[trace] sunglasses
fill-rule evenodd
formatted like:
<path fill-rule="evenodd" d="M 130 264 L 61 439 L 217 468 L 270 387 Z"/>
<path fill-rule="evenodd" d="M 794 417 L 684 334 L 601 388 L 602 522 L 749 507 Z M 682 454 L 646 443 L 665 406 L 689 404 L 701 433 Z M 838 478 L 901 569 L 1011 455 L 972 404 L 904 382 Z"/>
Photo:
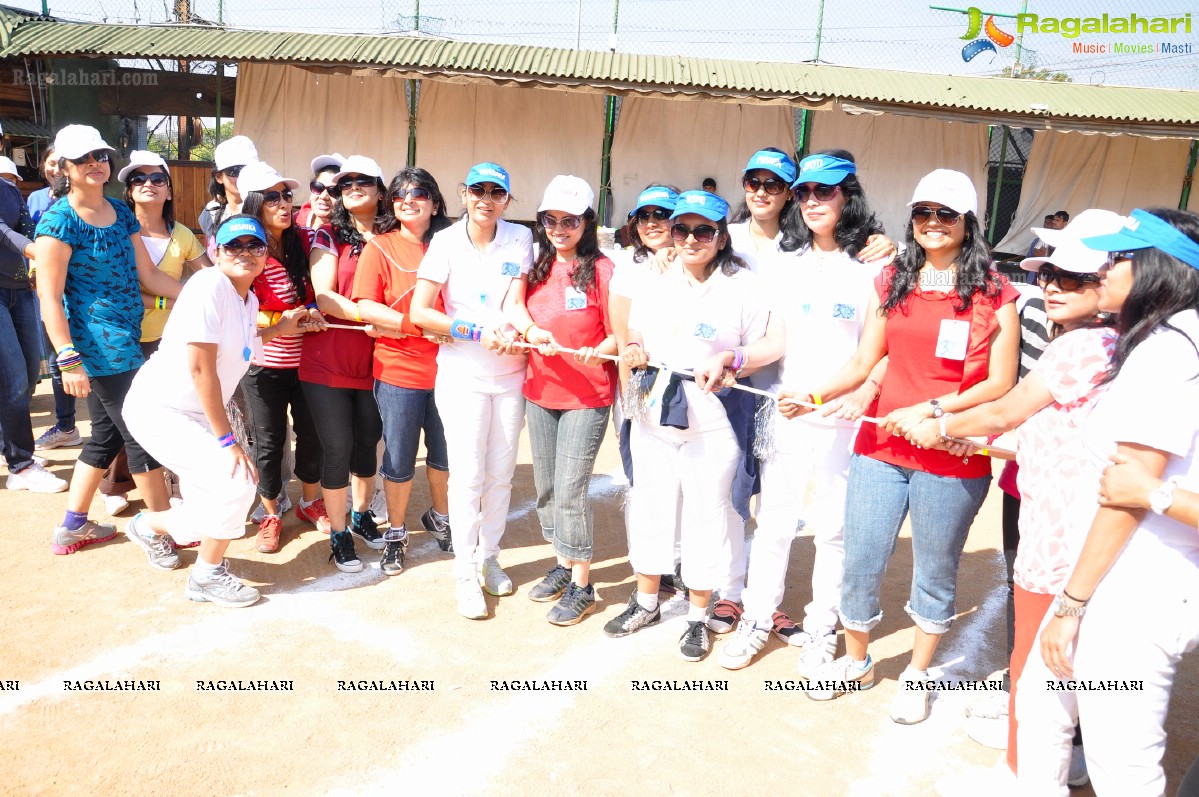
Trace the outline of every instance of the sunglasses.
<path fill-rule="evenodd" d="M 235 165 L 220 171 L 222 173 L 231 178 L 236 179 L 240 174 L 244 165 Z"/>
<path fill-rule="evenodd" d="M 162 187 L 168 185 L 168 177 L 164 174 L 160 173 L 148 174 L 135 174 L 129 178 L 129 185 L 134 187 L 143 185 L 147 183 L 153 186 Z"/>
<path fill-rule="evenodd" d="M 337 182 L 336 187 L 339 193 L 349 190 L 353 186 L 364 188 L 376 185 L 376 178 L 368 175 L 360 174 L 356 176 L 345 176 Z"/>
<path fill-rule="evenodd" d="M 652 220 L 661 222 L 669 220 L 671 215 L 671 211 L 661 208 L 654 208 L 652 209 L 644 208 L 637 211 L 635 215 L 636 220 L 640 223 L 647 223 Z"/>
<path fill-rule="evenodd" d="M 415 201 L 424 200 L 432 200 L 432 192 L 422 187 L 410 187 L 412 188 L 401 189 L 395 192 L 391 198 L 391 202 L 401 202 L 410 198 Z"/>
<path fill-rule="evenodd" d="M 93 160 L 98 163 L 107 163 L 110 159 L 109 151 L 101 149 L 89 152 L 78 158 L 69 158 L 68 160 L 73 164 L 77 166 L 82 166 Z"/>
<path fill-rule="evenodd" d="M 327 192 L 333 193 L 335 185 L 328 185 L 316 180 L 312 180 L 309 185 L 310 193 L 314 196 Z"/>
<path fill-rule="evenodd" d="M 681 243 L 686 241 L 689 236 L 693 236 L 698 243 L 710 243 L 716 238 L 719 233 L 719 229 L 710 225 L 701 225 L 691 228 L 681 223 L 676 223 L 670 228 L 671 236 L 674 241 Z"/>
<path fill-rule="evenodd" d="M 916 206 L 911 209 L 911 218 L 914 223 L 919 224 L 924 224 L 930 221 L 934 214 L 940 223 L 946 226 L 953 226 L 957 224 L 961 218 L 961 214 L 948 207 L 940 207 L 935 210 L 925 206 Z"/>
<path fill-rule="evenodd" d="M 756 177 L 748 177 L 743 180 L 743 186 L 747 193 L 756 193 L 763 188 L 768 195 L 777 195 L 783 192 L 787 187 L 786 183 L 774 177 L 770 177 L 763 181 Z"/>
<path fill-rule="evenodd" d="M 570 215 L 560 218 L 556 218 L 544 213 L 540 217 L 540 223 L 547 231 L 560 228 L 566 231 L 573 231 L 579 228 L 583 221 L 582 217 Z"/>
<path fill-rule="evenodd" d="M 1048 265 L 1042 265 L 1038 272 L 1039 281 L 1043 287 L 1055 283 L 1059 289 L 1065 292 L 1076 292 L 1088 284 L 1099 284 L 1101 277 L 1095 273 L 1081 274 L 1060 270 Z"/>
<path fill-rule="evenodd" d="M 1109 252 L 1106 264 L 1106 268 L 1112 268 L 1118 263 L 1124 261 L 1132 261 L 1137 253 L 1134 251 L 1126 251 L 1124 252 Z"/>
<path fill-rule="evenodd" d="M 810 197 L 814 197 L 817 201 L 824 202 L 829 201 L 839 193 L 840 189 L 840 185 L 808 184 L 801 184 L 795 188 L 797 201 L 806 202 Z"/>
<path fill-rule="evenodd" d="M 487 190 L 484 185 L 478 184 L 467 186 L 467 192 L 474 200 L 479 201 L 487 198 L 491 201 L 497 204 L 503 204 L 509 199 L 509 192 L 505 189 L 497 187 Z"/>
<path fill-rule="evenodd" d="M 282 200 L 291 205 L 294 195 L 290 189 L 286 189 L 281 192 L 276 190 L 268 191 L 262 193 L 264 204 L 273 206 L 277 206 Z"/>
<path fill-rule="evenodd" d="M 261 257 L 267 252 L 267 245 L 259 241 L 248 242 L 234 241 L 222 245 L 222 248 L 225 253 L 232 256 L 236 256 L 240 255 L 244 252 L 254 257 Z"/>

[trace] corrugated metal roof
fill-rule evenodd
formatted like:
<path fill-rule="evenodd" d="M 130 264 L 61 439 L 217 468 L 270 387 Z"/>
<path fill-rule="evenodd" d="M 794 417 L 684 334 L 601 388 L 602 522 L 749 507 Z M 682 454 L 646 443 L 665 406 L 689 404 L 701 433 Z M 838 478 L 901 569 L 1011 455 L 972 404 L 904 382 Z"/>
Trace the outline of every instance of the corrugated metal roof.
<path fill-rule="evenodd" d="M 1031 127 L 1178 137 L 1199 137 L 1199 91 L 1103 86 L 900 72 L 828 65 L 794 64 L 641 55 L 443 40 L 420 36 L 350 35 L 240 30 L 197 26 L 131 26 L 73 23 L 41 19 L 0 8 L 0 57 L 57 57 L 80 56 L 274 62 L 316 66 L 387 68 L 414 77 L 532 83 L 541 86 L 623 94 L 647 94 L 685 98 L 694 95 L 725 101 L 786 102 L 813 108 L 837 105 L 849 111 L 904 113 L 970 121 Z"/>
<path fill-rule="evenodd" d="M 42 126 L 25 120 L 9 119 L 0 119 L 0 127 L 6 135 L 29 138 L 52 139 L 53 135 L 52 131 Z"/>

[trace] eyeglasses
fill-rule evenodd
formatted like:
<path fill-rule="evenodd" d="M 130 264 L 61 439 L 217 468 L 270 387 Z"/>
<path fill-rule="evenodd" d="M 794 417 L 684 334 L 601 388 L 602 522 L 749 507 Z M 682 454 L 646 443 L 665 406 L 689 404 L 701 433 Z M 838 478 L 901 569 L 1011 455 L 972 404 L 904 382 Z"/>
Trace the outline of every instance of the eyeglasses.
<path fill-rule="evenodd" d="M 694 236 L 695 240 L 700 243 L 710 243 L 716 238 L 719 233 L 719 229 L 710 225 L 701 225 L 691 228 L 681 223 L 676 223 L 670 228 L 671 236 L 674 241 L 681 243 L 686 241 L 689 236 Z"/>
<path fill-rule="evenodd" d="M 316 180 L 312 180 L 309 185 L 310 193 L 314 196 L 316 196 L 326 192 L 332 193 L 335 187 L 332 185 L 328 185 Z"/>
<path fill-rule="evenodd" d="M 237 165 L 231 166 L 220 172 L 231 178 L 236 179 L 240 174 L 244 165 Z"/>
<path fill-rule="evenodd" d="M 413 200 L 432 200 L 432 193 L 428 190 L 421 187 L 410 187 L 412 188 L 401 189 L 397 190 L 391 197 L 391 202 L 401 202 L 410 198 Z"/>
<path fill-rule="evenodd" d="M 236 240 L 222 245 L 223 251 L 227 254 L 235 257 L 240 255 L 244 252 L 254 257 L 261 257 L 267 252 L 267 245 L 259 241 L 245 242 Z"/>
<path fill-rule="evenodd" d="M 635 215 L 637 222 L 642 223 L 648 223 L 651 219 L 660 222 L 669 220 L 671 215 L 671 211 L 661 208 L 643 208 L 637 211 Z"/>
<path fill-rule="evenodd" d="M 809 184 L 801 184 L 795 188 L 797 201 L 806 202 L 812 195 L 817 201 L 824 202 L 829 201 L 838 194 L 841 185 Z"/>
<path fill-rule="evenodd" d="M 579 228 L 583 220 L 580 216 L 569 215 L 561 218 L 556 218 L 551 216 L 544 212 L 540 217 L 540 224 L 547 230 L 553 230 L 559 227 L 566 231 L 573 231 Z"/>
<path fill-rule="evenodd" d="M 1112 268 L 1118 263 L 1124 261 L 1132 261 L 1137 253 L 1134 251 L 1126 251 L 1124 252 L 1109 252 L 1106 264 L 1106 268 Z"/>
<path fill-rule="evenodd" d="M 961 214 L 948 207 L 940 207 L 935 210 L 925 206 L 916 206 L 911 209 L 911 217 L 914 223 L 919 224 L 925 224 L 929 222 L 934 215 L 940 223 L 946 226 L 953 226 L 957 224 L 961 218 Z"/>
<path fill-rule="evenodd" d="M 168 178 L 165 174 L 159 173 L 147 174 L 136 174 L 130 177 L 128 181 L 131 187 L 141 186 L 147 183 L 157 187 L 162 187 L 168 185 Z"/>
<path fill-rule="evenodd" d="M 274 190 L 262 193 L 264 204 L 273 206 L 277 206 L 282 200 L 291 205 L 294 195 L 290 189 L 286 189 L 281 192 Z"/>
<path fill-rule="evenodd" d="M 743 180 L 743 186 L 747 193 L 756 193 L 763 188 L 768 195 L 777 195 L 783 192 L 787 187 L 786 183 L 774 177 L 770 177 L 763 181 L 756 177 L 748 177 Z"/>
<path fill-rule="evenodd" d="M 89 152 L 78 158 L 69 158 L 68 160 L 73 164 L 77 166 L 82 166 L 93 160 L 98 163 L 108 163 L 110 158 L 108 150 L 99 149 Z"/>
<path fill-rule="evenodd" d="M 336 187 L 339 193 L 349 190 L 353 186 L 364 188 L 376 185 L 376 177 L 360 174 L 356 176 L 346 176 L 342 178 L 337 182 Z"/>
<path fill-rule="evenodd" d="M 491 201 L 497 204 L 502 204 L 506 202 L 510 196 L 509 192 L 505 189 L 498 187 L 487 190 L 483 184 L 476 184 L 467 187 L 467 192 L 474 200 L 479 201 L 487 197 Z"/>
<path fill-rule="evenodd" d="M 1080 274 L 1061 270 L 1048 265 L 1042 265 L 1038 272 L 1039 280 L 1043 287 L 1055 283 L 1059 289 L 1065 292 L 1076 292 L 1088 284 L 1098 284 L 1101 279 L 1099 275 L 1095 273 Z"/>

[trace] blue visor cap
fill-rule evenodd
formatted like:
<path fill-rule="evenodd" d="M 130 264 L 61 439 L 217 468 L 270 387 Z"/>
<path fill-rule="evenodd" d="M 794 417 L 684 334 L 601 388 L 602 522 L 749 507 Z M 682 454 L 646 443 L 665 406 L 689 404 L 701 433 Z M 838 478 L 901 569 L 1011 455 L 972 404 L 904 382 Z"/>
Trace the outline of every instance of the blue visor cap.
<path fill-rule="evenodd" d="M 506 191 L 511 192 L 509 174 L 502 166 L 489 162 L 483 162 L 472 167 L 468 173 L 464 185 L 471 186 L 491 182 L 501 187 Z"/>
<path fill-rule="evenodd" d="M 670 188 L 663 186 L 652 186 L 640 192 L 635 206 L 629 213 L 630 218 L 641 208 L 649 206 L 660 207 L 669 211 L 673 211 L 677 202 L 679 194 Z"/>
<path fill-rule="evenodd" d="M 792 188 L 804 183 L 813 183 L 827 185 L 839 185 L 848 175 L 856 173 L 857 169 L 854 162 L 828 155 L 812 155 L 801 160 L 799 167 L 799 176 L 792 185 Z"/>
<path fill-rule="evenodd" d="M 216 235 L 216 241 L 217 245 L 223 245 L 243 236 L 251 236 L 262 242 L 266 242 L 267 237 L 262 225 L 254 218 L 241 218 L 229 221 L 220 226 Z"/>
<path fill-rule="evenodd" d="M 1093 249 L 1110 252 L 1133 251 L 1146 248 L 1156 248 L 1180 260 L 1195 269 L 1199 269 L 1199 244 L 1163 220 L 1141 209 L 1134 209 L 1122 230 L 1115 233 L 1081 239 L 1084 245 Z"/>
<path fill-rule="evenodd" d="M 749 160 L 744 170 L 745 173 L 761 169 L 770 171 L 788 184 L 792 183 L 796 178 L 797 172 L 796 164 L 786 154 L 769 150 L 762 150 L 755 153 Z"/>
<path fill-rule="evenodd" d="M 721 221 L 727 217 L 729 209 L 728 203 L 720 197 L 712 193 L 699 190 L 684 191 L 678 198 L 671 219 L 677 218 L 683 215 L 692 213 L 700 215 L 712 221 Z"/>

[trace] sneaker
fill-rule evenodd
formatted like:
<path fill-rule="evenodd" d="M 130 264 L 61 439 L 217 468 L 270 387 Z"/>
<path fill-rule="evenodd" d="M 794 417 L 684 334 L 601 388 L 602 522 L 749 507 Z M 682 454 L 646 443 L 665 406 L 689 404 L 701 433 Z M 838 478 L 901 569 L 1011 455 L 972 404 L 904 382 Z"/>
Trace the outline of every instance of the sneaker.
<path fill-rule="evenodd" d="M 498 597 L 511 595 L 515 590 L 511 580 L 499 565 L 497 556 L 493 555 L 485 560 L 479 570 L 479 579 L 481 584 L 488 593 Z"/>
<path fill-rule="evenodd" d="M 295 506 L 295 514 L 297 519 L 312 523 L 319 532 L 329 535 L 332 531 L 331 521 L 328 516 L 323 500 L 318 497 L 306 508 L 302 503 Z"/>
<path fill-rule="evenodd" d="M 66 490 L 69 485 L 66 481 L 56 476 L 35 461 L 24 469 L 16 473 L 9 473 L 6 484 L 8 490 L 17 491 L 25 490 L 36 493 L 58 493 Z"/>
<path fill-rule="evenodd" d="M 679 640 L 679 648 L 681 656 L 686 660 L 695 662 L 703 659 L 711 649 L 711 639 L 709 630 L 705 623 L 700 621 L 688 621 L 686 630 Z"/>
<path fill-rule="evenodd" d="M 813 679 L 818 671 L 833 662 L 836 658 L 837 640 L 835 633 L 816 636 L 801 631 L 797 643 L 801 648 L 798 666 L 798 673 L 807 679 Z"/>
<path fill-rule="evenodd" d="M 655 624 L 661 620 L 661 606 L 656 607 L 651 611 L 644 610 L 636 600 L 637 593 L 635 589 L 625 610 L 620 614 L 605 624 L 603 631 L 609 637 L 618 638 L 626 636 L 644 627 Z"/>
<path fill-rule="evenodd" d="M 999 750 L 1006 750 L 1008 741 L 1009 723 L 1007 715 L 1000 717 L 986 717 L 979 715 L 971 715 L 966 718 L 965 729 L 967 736 L 977 743 L 990 749 Z"/>
<path fill-rule="evenodd" d="M 1072 745 L 1071 756 L 1067 780 L 1067 785 L 1072 788 L 1076 788 L 1086 785 L 1089 781 L 1089 774 L 1087 768 L 1083 745 Z"/>
<path fill-rule="evenodd" d="M 406 530 L 401 534 L 389 530 L 383 535 L 384 549 L 380 563 L 380 569 L 385 575 L 392 576 L 400 574 L 403 570 L 408 540 Z"/>
<path fill-rule="evenodd" d="M 260 594 L 257 589 L 244 585 L 228 571 L 226 561 L 209 575 L 203 578 L 197 577 L 196 569 L 192 569 L 184 594 L 188 599 L 199 602 L 208 601 L 227 608 L 239 608 L 252 605 L 259 600 Z"/>
<path fill-rule="evenodd" d="M 439 525 L 434 516 L 432 506 L 421 517 L 421 522 L 426 531 L 436 540 L 441 551 L 447 553 L 454 553 L 452 541 L 451 530 L 448 522 Z"/>
<path fill-rule="evenodd" d="M 363 566 L 356 554 L 352 536 L 347 530 L 330 534 L 332 552 L 329 557 L 329 561 L 335 561 L 336 568 L 343 572 L 354 573 L 362 571 Z"/>
<path fill-rule="evenodd" d="M 362 514 L 359 522 L 355 523 L 352 513 L 350 517 L 349 531 L 361 539 L 370 548 L 374 550 L 382 550 L 385 546 L 383 536 L 379 531 L 372 515 L 369 511 Z"/>
<path fill-rule="evenodd" d="M 967 718 L 976 717 L 983 719 L 1001 719 L 1006 723 L 1009 713 L 1010 693 L 1006 690 L 987 693 L 967 706 L 965 712 Z"/>
<path fill-rule="evenodd" d="M 386 498 L 384 490 L 380 489 L 375 491 L 369 506 L 369 513 L 374 520 L 377 526 L 386 526 L 389 520 Z"/>
<path fill-rule="evenodd" d="M 800 646 L 802 642 L 802 629 L 793 622 L 786 613 L 777 610 L 772 616 L 772 631 L 779 640 L 790 646 Z"/>
<path fill-rule="evenodd" d="M 830 700 L 853 691 L 863 691 L 874 687 L 873 661 L 868 655 L 865 668 L 859 668 L 848 654 L 817 670 L 807 682 L 804 694 L 811 699 L 819 701 Z"/>
<path fill-rule="evenodd" d="M 681 565 L 676 565 L 674 574 L 665 574 L 660 577 L 659 592 L 672 592 L 677 595 L 681 595 L 685 599 L 689 597 L 688 589 L 681 576 Z"/>
<path fill-rule="evenodd" d="M 594 588 L 588 590 L 570 582 L 559 600 L 550 610 L 547 615 L 547 620 L 552 624 L 560 626 L 570 626 L 578 623 L 587 615 L 595 611 L 597 605 Z"/>
<path fill-rule="evenodd" d="M 129 507 L 129 502 L 126 494 L 116 493 L 118 494 L 106 495 L 103 496 L 103 501 L 107 513 L 111 516 L 116 516 Z"/>
<path fill-rule="evenodd" d="M 89 519 L 78 529 L 70 530 L 61 525 L 55 527 L 51 549 L 55 555 L 67 555 L 75 552 L 84 546 L 109 540 L 116 536 L 116 526 L 97 524 Z"/>
<path fill-rule="evenodd" d="M 723 634 L 732 630 L 744 612 L 741 606 L 729 600 L 721 599 L 715 605 L 712 612 L 707 621 L 707 628 L 716 634 Z"/>
<path fill-rule="evenodd" d="M 61 447 L 77 446 L 82 444 L 82 437 L 78 427 L 72 429 L 68 431 L 60 429 L 56 423 L 35 440 L 35 450 L 46 450 Z"/>
<path fill-rule="evenodd" d="M 487 615 L 487 605 L 481 589 L 476 579 L 470 578 L 459 578 L 456 582 L 456 594 L 459 614 L 469 619 L 485 619 Z"/>
<path fill-rule="evenodd" d="M 143 513 L 138 512 L 129 522 L 126 528 L 126 537 L 141 547 L 147 555 L 150 565 L 161 570 L 173 570 L 179 566 L 180 560 L 170 537 L 152 532 L 148 538 L 141 529 L 144 523 Z"/>
<path fill-rule="evenodd" d="M 906 725 L 915 725 L 927 719 L 929 713 L 930 691 L 916 686 L 922 682 L 930 680 L 929 674 L 914 675 L 906 670 L 900 676 L 898 682 L 898 690 L 893 698 L 890 711 L 890 716 L 895 723 Z"/>
<path fill-rule="evenodd" d="M 547 602 L 556 600 L 566 591 L 571 582 L 571 570 L 560 565 L 555 565 L 547 574 L 545 578 L 531 589 L 528 597 L 535 602 Z"/>
<path fill-rule="evenodd" d="M 284 516 L 293 508 L 293 503 L 284 488 L 277 498 L 277 510 L 280 517 Z M 251 520 L 256 523 L 260 523 L 265 515 L 265 506 L 260 502 L 255 509 L 251 516 Z"/>
<path fill-rule="evenodd" d="M 255 550 L 264 553 L 274 553 L 278 551 L 280 546 L 281 526 L 281 518 L 277 515 L 266 515 L 260 522 L 255 542 Z"/>
<path fill-rule="evenodd" d="M 743 618 L 738 624 L 736 630 L 730 639 L 721 649 L 718 655 L 718 663 L 726 669 L 735 670 L 741 669 L 749 665 L 758 652 L 760 652 L 768 640 L 771 632 L 768 628 L 753 623 Z"/>

